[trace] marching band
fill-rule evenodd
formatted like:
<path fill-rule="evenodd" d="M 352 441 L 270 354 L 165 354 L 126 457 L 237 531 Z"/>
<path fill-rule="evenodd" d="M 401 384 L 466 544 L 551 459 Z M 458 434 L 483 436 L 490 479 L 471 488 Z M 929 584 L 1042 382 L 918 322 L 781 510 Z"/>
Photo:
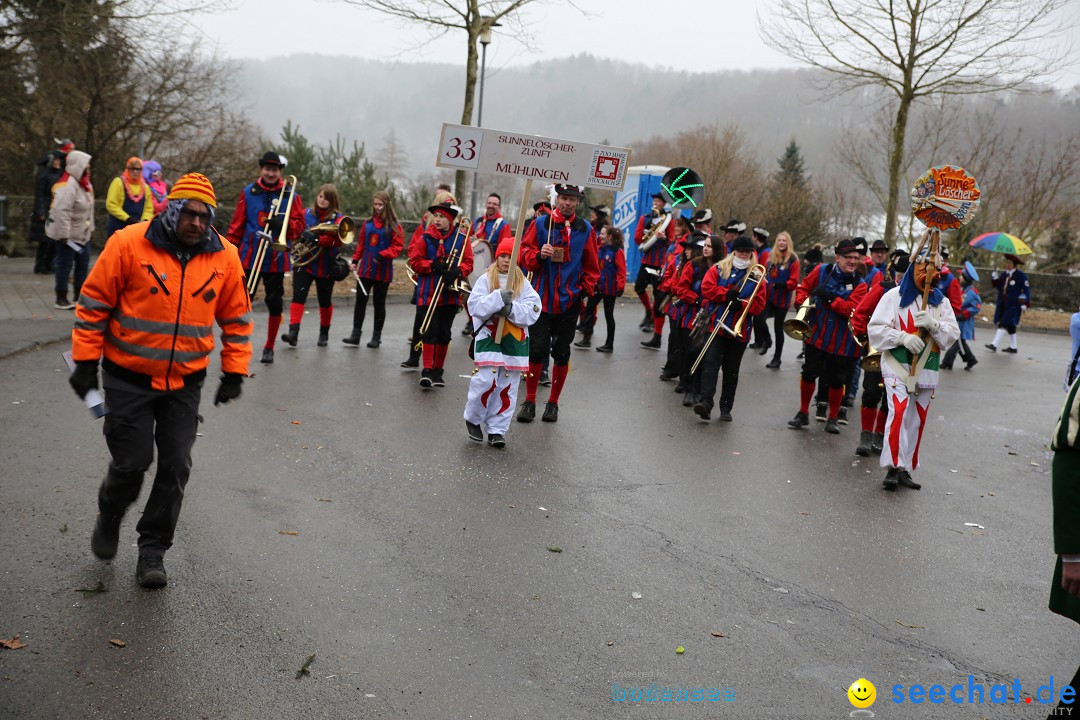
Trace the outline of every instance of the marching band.
<path fill-rule="evenodd" d="M 918 448 L 939 369 L 948 369 L 959 351 L 969 368 L 976 362 L 957 321 L 972 322 L 979 305 L 975 269 L 967 263 L 960 279 L 950 272 L 936 229 L 927 231 L 914 258 L 878 239 L 869 247 L 863 238 L 842 239 L 833 247 L 833 262 L 801 264 L 790 233 L 779 231 L 771 248 L 769 229 L 754 226 L 751 240 L 742 221 L 732 219 L 714 235 L 711 210 L 702 207 L 692 216 L 675 215 L 662 194 L 655 194 L 651 211 L 637 219 L 633 237 L 643 257 L 634 290 L 646 311 L 640 329 L 653 334 L 642 346 L 660 350 L 665 319 L 669 328 L 667 352 L 660 380 L 678 380 L 674 390 L 699 419 L 709 421 L 715 404 L 721 421 L 730 423 L 745 349 L 775 350 L 765 368 L 780 369 L 785 335 L 803 343 L 798 412 L 786 425 L 797 430 L 810 425 L 810 404 L 818 391 L 818 416 L 829 434 L 838 434 L 861 378 L 862 391 L 858 456 L 879 455 L 887 473 L 882 487 L 919 489 L 911 474 L 919 465 Z M 407 245 L 406 271 L 414 285 L 415 318 L 406 369 L 422 367 L 419 384 L 424 389 L 445 387 L 444 369 L 455 316 L 464 307 L 474 370 L 464 411 L 469 439 L 504 448 L 515 406 L 519 423 L 535 420 L 538 384 L 552 358 L 550 390 L 541 420 L 556 423 L 576 330 L 583 336 L 574 346 L 589 349 L 600 305 L 605 309 L 606 337 L 596 351 L 612 353 L 615 337 L 614 307 L 627 282 L 622 230 L 610 223 L 607 206 L 591 206 L 588 223 L 577 211 L 586 194 L 580 185 L 550 186 L 551 203 L 537 202 L 520 238 L 517 266 L 510 268 L 516 240 L 495 193 L 489 195 L 484 216 L 471 220 L 463 216 L 448 188 L 442 187 Z M 357 286 L 352 333 L 342 341 L 348 346 L 359 346 L 369 297 L 374 299 L 375 317 L 369 348 L 380 347 L 394 262 L 407 244 L 389 192 L 374 193 L 371 217 L 359 226 L 339 211 L 335 186 L 320 187 L 314 205 L 305 212 L 283 157 L 269 151 L 260 158 L 260 177 L 243 190 L 227 236 L 238 247 L 249 297 L 263 281 L 270 318 L 262 362 L 273 363 L 274 338 L 281 320 L 284 273 L 294 272 L 289 328 L 280 338 L 295 348 L 310 284 L 316 284 L 320 313 L 319 346 L 326 346 L 332 315 L 331 292 L 334 281 L 354 277 Z M 1020 297 L 1012 275 L 997 284 Z M 517 408 L 518 383 L 523 380 L 527 397 Z M 351 249 L 351 264 L 341 254 Z"/>

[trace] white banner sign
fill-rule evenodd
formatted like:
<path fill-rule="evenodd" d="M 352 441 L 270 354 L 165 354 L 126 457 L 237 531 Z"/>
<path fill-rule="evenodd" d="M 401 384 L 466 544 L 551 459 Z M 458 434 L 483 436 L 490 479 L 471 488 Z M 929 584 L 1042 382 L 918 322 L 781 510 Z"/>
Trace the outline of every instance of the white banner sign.
<path fill-rule="evenodd" d="M 630 149 L 599 145 L 443 123 L 437 167 L 463 169 L 484 173 L 508 175 L 553 183 L 572 184 L 614 190 L 622 190 L 630 157 Z"/>

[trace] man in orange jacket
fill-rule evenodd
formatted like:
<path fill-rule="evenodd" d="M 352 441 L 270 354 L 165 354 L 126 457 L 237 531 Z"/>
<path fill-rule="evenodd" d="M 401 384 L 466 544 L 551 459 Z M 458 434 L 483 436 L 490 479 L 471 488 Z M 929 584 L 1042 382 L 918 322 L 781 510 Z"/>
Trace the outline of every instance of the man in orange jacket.
<path fill-rule="evenodd" d="M 153 460 L 155 440 L 158 454 L 156 475 L 139 525 L 137 579 L 144 588 L 160 588 L 168 582 L 161 558 L 171 545 L 191 467 L 191 451 L 197 434 L 199 402 L 213 343 L 213 322 L 222 327 L 221 382 L 215 396 L 214 406 L 239 398 L 251 355 L 251 307 L 237 250 L 212 228 L 217 197 L 207 177 L 192 172 L 179 179 L 170 191 L 165 211 L 153 219 L 128 226 L 113 234 L 81 289 L 72 336 L 72 359 L 78 364 L 69 382 L 80 397 L 98 386 L 98 367 L 101 362 L 108 411 L 104 421 L 104 434 L 112 458 L 98 494 L 99 512 L 90 543 L 95 556 L 111 560 L 117 552 L 121 521 L 128 507 L 137 499 L 146 472 Z"/>

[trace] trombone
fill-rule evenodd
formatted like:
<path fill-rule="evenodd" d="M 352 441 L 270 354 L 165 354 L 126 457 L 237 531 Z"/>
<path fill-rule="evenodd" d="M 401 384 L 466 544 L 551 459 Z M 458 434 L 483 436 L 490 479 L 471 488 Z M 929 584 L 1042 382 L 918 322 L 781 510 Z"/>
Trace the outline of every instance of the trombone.
<path fill-rule="evenodd" d="M 457 268 L 463 256 L 465 245 L 469 242 L 472 231 L 472 224 L 468 218 L 462 217 L 458 222 L 458 226 L 451 252 L 447 257 L 447 268 Z M 434 313 L 445 287 L 444 277 L 440 276 L 434 288 L 432 297 L 419 330 L 419 334 L 421 338 L 427 333 L 434 316 Z M 468 292 L 459 278 L 450 289 L 453 292 Z M 456 242 L 464 230 L 464 239 L 460 246 Z M 415 350 L 422 349 L 423 341 L 419 338 Z"/>
<path fill-rule="evenodd" d="M 761 264 L 754 264 L 748 270 L 738 287 L 735 299 L 727 303 L 712 332 L 702 348 L 690 371 L 691 375 L 695 372 L 705 356 L 708 349 L 721 328 L 736 339 L 740 339 L 754 298 L 764 282 L 766 277 L 766 267 Z M 739 301 L 748 282 L 753 284 L 753 289 L 745 301 L 743 309 L 735 323 L 734 328 L 728 326 L 729 316 L 738 299 Z"/>
<path fill-rule="evenodd" d="M 319 258 L 323 250 L 322 246 L 318 244 L 318 235 L 328 233 L 335 234 L 343 246 L 352 244 L 356 238 L 355 221 L 348 216 L 344 216 L 336 223 L 324 223 L 311 226 L 305 229 L 304 233 L 293 245 L 290 251 L 291 264 L 294 269 L 306 267 Z"/>
<path fill-rule="evenodd" d="M 294 198 L 297 179 L 295 175 L 288 175 L 277 197 L 272 200 L 266 223 L 261 231 L 256 233 L 259 242 L 246 288 L 249 296 L 253 297 L 257 288 L 263 262 L 268 248 L 275 252 L 288 252 L 287 237 L 289 219 Z M 277 239 L 273 239 L 269 233 L 270 220 L 277 215 L 286 192 L 290 194 L 285 207 L 282 226 Z"/>
<path fill-rule="evenodd" d="M 869 342 L 868 338 L 865 340 L 855 333 L 851 318 L 848 319 L 848 328 L 857 345 L 863 350 L 864 355 L 860 362 L 860 366 L 864 371 L 871 372 L 880 372 L 881 368 L 881 352 L 874 348 Z"/>

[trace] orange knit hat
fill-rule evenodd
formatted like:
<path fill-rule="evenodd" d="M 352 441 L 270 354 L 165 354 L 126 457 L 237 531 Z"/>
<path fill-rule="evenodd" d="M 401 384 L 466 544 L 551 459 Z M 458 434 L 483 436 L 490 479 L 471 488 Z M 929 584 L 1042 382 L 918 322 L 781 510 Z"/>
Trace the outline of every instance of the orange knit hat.
<path fill-rule="evenodd" d="M 167 197 L 171 200 L 176 199 L 193 199 L 203 202 L 212 207 L 216 207 L 216 197 L 214 189 L 208 178 L 202 174 L 192 172 L 181 176 L 173 186 Z"/>

